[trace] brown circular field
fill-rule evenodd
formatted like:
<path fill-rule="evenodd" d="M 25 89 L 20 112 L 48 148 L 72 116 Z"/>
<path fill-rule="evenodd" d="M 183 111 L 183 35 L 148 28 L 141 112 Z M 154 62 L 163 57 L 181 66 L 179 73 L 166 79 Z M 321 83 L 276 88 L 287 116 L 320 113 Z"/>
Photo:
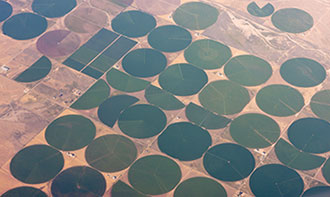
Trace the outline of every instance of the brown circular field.
<path fill-rule="evenodd" d="M 144 0 L 135 0 L 135 2 L 138 8 L 146 12 L 150 13 L 154 15 L 161 15 L 168 14 L 174 11 L 180 4 L 180 0 L 160 0 L 156 1 Z"/>

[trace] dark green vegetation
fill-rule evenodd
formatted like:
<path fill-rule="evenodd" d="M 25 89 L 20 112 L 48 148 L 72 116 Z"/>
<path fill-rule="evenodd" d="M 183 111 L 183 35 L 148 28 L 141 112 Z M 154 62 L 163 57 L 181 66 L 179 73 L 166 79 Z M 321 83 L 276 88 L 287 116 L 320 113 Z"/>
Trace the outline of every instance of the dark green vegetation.
<path fill-rule="evenodd" d="M 161 151 L 174 158 L 178 159 L 182 161 L 189 161 L 197 159 L 201 157 L 212 144 L 212 140 L 210 134 L 205 130 L 191 123 L 187 122 L 179 122 L 170 125 L 166 128 L 158 138 L 158 146 Z"/>
<path fill-rule="evenodd" d="M 269 165 L 265 165 L 255 170 L 255 172 L 251 175 L 250 180 L 250 187 L 254 195 L 259 196 L 276 197 L 280 196 L 285 197 L 299 197 L 303 191 L 304 187 L 304 183 L 302 179 L 298 173 L 291 169 L 282 165 L 276 164 L 271 164 Z"/>
<path fill-rule="evenodd" d="M 133 3 L 133 0 L 107 0 L 109 1 L 124 8 L 128 7 L 129 6 Z"/>
<path fill-rule="evenodd" d="M 231 59 L 226 65 L 224 69 L 224 71 L 227 77 L 232 81 L 236 82 L 241 85 L 246 86 L 256 86 L 266 82 L 271 76 L 272 74 L 272 68 L 269 63 L 262 59 L 258 57 L 251 55 L 240 55 L 242 56 L 237 56 Z"/>
<path fill-rule="evenodd" d="M 165 113 L 157 107 L 151 105 L 143 104 L 138 104 L 140 105 L 135 105 L 128 108 L 123 111 L 120 116 L 118 120 L 118 125 L 122 132 L 131 137 L 136 138 L 148 138 L 156 135 L 160 133 L 164 128 L 166 126 L 167 120 Z"/>
<path fill-rule="evenodd" d="M 0 3 L 0 22 L 4 21 L 5 20 L 12 14 L 13 10 L 12 6 L 8 2 L 4 1 L 1 0 Z"/>
<path fill-rule="evenodd" d="M 297 90 L 288 86 L 284 85 L 271 85 L 263 88 L 259 91 L 256 97 L 256 102 L 259 108 L 263 111 L 271 115 L 283 117 L 294 115 L 300 111 L 304 105 L 304 99 L 300 92 Z"/>
<path fill-rule="evenodd" d="M 322 119 L 329 121 L 330 121 L 330 90 L 324 90 L 315 94 L 312 98 L 310 104 L 313 113 Z"/>
<path fill-rule="evenodd" d="M 148 41 L 151 46 L 156 49 L 165 52 L 176 52 L 185 49 L 191 43 L 192 39 L 190 32 L 185 29 L 178 26 L 172 25 L 165 25 L 167 26 L 162 26 L 158 27 L 151 32 L 148 37 Z"/>
<path fill-rule="evenodd" d="M 227 46 L 219 42 L 207 39 L 201 39 L 203 40 L 198 40 L 194 42 L 185 50 L 184 55 L 185 59 L 190 63 L 202 69 L 215 69 L 220 68 L 231 58 L 232 54 L 231 49 Z"/>
<path fill-rule="evenodd" d="M 45 32 L 48 26 L 47 20 L 45 18 L 35 14 L 31 13 L 21 13 L 11 17 L 6 21 L 4 23 L 2 27 L 3 33 L 4 34 L 14 39 L 19 40 L 26 40 L 34 38 L 40 35 L 44 32 Z"/>
<path fill-rule="evenodd" d="M 203 160 L 203 164 L 206 171 L 213 177 L 223 181 L 237 181 L 245 178 L 250 175 L 253 170 L 255 166 L 255 160 L 253 156 L 250 151 L 240 145 L 228 143 L 223 143 L 225 144 L 220 144 L 213 147 L 208 150 L 205 154 Z"/>
<path fill-rule="evenodd" d="M 221 184 L 209 178 L 203 177 L 195 177 L 186 180 L 181 183 L 176 189 L 174 193 L 174 197 L 188 197 L 186 196 L 193 197 L 199 197 L 203 196 L 212 197 L 226 197 L 227 195 L 226 191 Z"/>
<path fill-rule="evenodd" d="M 309 170 L 314 169 L 319 167 L 324 163 L 325 159 L 325 158 L 308 153 L 303 152 L 297 149 L 293 146 L 281 138 L 277 143 L 275 147 L 275 152 L 277 156 L 278 159 L 284 164 L 289 167 L 299 170 Z"/>
<path fill-rule="evenodd" d="M 43 56 L 39 59 L 27 69 L 18 75 L 15 79 L 15 81 L 22 82 L 26 83 L 31 82 L 37 81 L 47 76 L 50 71 L 52 67 L 52 63 L 51 62 L 47 57 Z"/>
<path fill-rule="evenodd" d="M 158 155 L 150 155 L 152 156 L 147 156 L 140 159 L 135 162 L 131 167 L 128 172 L 128 178 L 131 185 L 137 190 L 145 194 L 156 195 L 163 194 L 168 192 L 172 190 L 179 182 L 181 178 L 181 172 L 180 168 L 177 163 L 170 159 L 166 157 Z"/>
<path fill-rule="evenodd" d="M 241 111 L 248 104 L 250 100 L 250 96 L 248 90 L 234 82 L 226 80 L 215 81 L 210 83 L 203 89 L 199 95 L 199 100 L 203 107 L 219 115 L 222 114 L 226 115 L 235 114 Z"/>
<path fill-rule="evenodd" d="M 98 81 L 91 87 L 74 103 L 69 107 L 80 110 L 85 110 L 94 108 L 98 106 L 108 98 L 110 94 L 110 88 L 104 80 L 101 79 Z"/>
<path fill-rule="evenodd" d="M 174 20 L 177 24 L 192 30 L 200 30 L 205 29 L 210 26 L 214 24 L 217 20 L 219 13 L 217 9 L 207 4 L 200 2 L 189 2 L 180 6 L 173 14 L 173 18 Z"/>
<path fill-rule="evenodd" d="M 288 136 L 290 141 L 294 146 L 300 150 L 310 153 L 324 153 L 330 151 L 330 123 L 324 120 L 319 119 L 315 118 L 303 118 L 296 121 L 292 123 L 288 129 Z"/>
<path fill-rule="evenodd" d="M 51 18 L 61 17 L 65 15 L 71 11 L 71 10 L 77 6 L 76 0 L 34 0 L 32 4 L 32 10 L 37 13 L 43 16 Z"/>
<path fill-rule="evenodd" d="M 144 90 L 150 83 L 149 81 L 143 80 L 129 75 L 125 73 L 114 68 L 113 68 L 107 73 L 106 77 L 108 82 L 111 86 L 112 87 L 118 90 L 125 92 L 136 92 Z"/>
<path fill-rule="evenodd" d="M 231 120 L 223 116 L 217 115 L 209 111 L 204 108 L 193 103 L 188 103 L 190 104 L 186 107 L 185 114 L 189 121 L 190 121 L 198 125 L 207 129 L 220 129 L 226 127 L 227 125 Z"/>
<path fill-rule="evenodd" d="M 144 12 L 139 11 L 135 10 L 131 10 L 133 11 L 129 11 L 123 12 L 116 16 L 112 21 L 111 25 L 113 30 L 120 34 L 122 34 L 129 37 L 133 37 L 135 38 L 144 36 L 152 30 L 156 26 L 156 22 L 155 18 L 151 15 Z"/>
<path fill-rule="evenodd" d="M 280 30 L 285 32 L 294 33 L 301 33 L 307 31 L 313 27 L 314 21 L 312 16 L 306 12 L 302 10 L 295 8 L 284 8 L 286 9 L 281 9 L 275 12 L 272 17 L 271 19 L 274 26 Z"/>
<path fill-rule="evenodd" d="M 264 6 L 261 8 L 258 6 L 256 2 L 253 2 L 249 4 L 247 8 L 248 11 L 251 15 L 259 17 L 265 17 L 269 16 L 273 13 L 275 9 L 273 5 L 269 3 L 268 3 Z"/>
<path fill-rule="evenodd" d="M 46 182 L 50 180 L 56 176 L 62 169 L 64 165 L 64 159 L 61 153 L 55 149 L 45 145 L 34 145 L 25 148 L 18 152 L 13 158 L 10 163 L 10 170 L 13 176 L 17 179 L 25 183 L 30 184 L 36 184 Z"/>
<path fill-rule="evenodd" d="M 154 76 L 158 74 L 164 70 L 167 64 L 167 60 L 165 56 L 162 53 L 152 49 L 144 48 L 143 49 L 139 49 L 132 51 L 125 56 L 122 62 L 122 66 L 125 71 L 133 76 L 138 77 L 150 77 Z"/>
<path fill-rule="evenodd" d="M 303 58 L 296 58 L 288 60 L 282 64 L 280 71 L 280 73 L 283 79 L 289 83 L 295 86 L 302 87 L 312 87 L 318 85 L 324 81 L 326 77 L 326 71 L 322 65 L 315 61 L 311 59 Z"/>
<path fill-rule="evenodd" d="M 126 109 L 130 106 L 139 101 L 140 100 L 135 97 L 127 95 L 117 95 L 111 97 L 103 102 L 99 107 L 98 112 L 98 116 L 101 121 L 105 124 L 110 127 L 113 127 L 119 117 L 121 112 Z"/>
<path fill-rule="evenodd" d="M 54 197 L 70 197 L 74 196 L 78 197 L 94 197 L 103 196 L 106 189 L 106 182 L 102 174 L 95 170 L 86 166 L 80 166 L 76 167 L 73 167 L 65 170 L 58 175 L 53 181 L 51 187 L 51 192 Z"/>
<path fill-rule="evenodd" d="M 45 133 L 45 137 L 48 143 L 56 148 L 60 150 L 67 151 L 71 151 L 80 149 L 88 145 L 94 138 L 96 134 L 96 128 L 92 121 L 80 115 L 67 115 L 59 118 L 53 121 L 47 128 Z"/>
<path fill-rule="evenodd" d="M 108 46 L 116 40 L 119 35 L 103 28 L 101 30 L 97 32 L 94 36 L 83 45 L 74 53 L 68 58 L 62 63 L 76 70 L 80 71 L 90 62 L 100 53 Z"/>
<path fill-rule="evenodd" d="M 123 182 L 119 180 L 119 181 L 112 186 L 111 195 L 111 197 L 147 197 L 147 196 L 130 187 L 130 186 Z"/>
<path fill-rule="evenodd" d="M 182 96 L 188 96 L 193 95 L 199 92 L 204 86 L 208 81 L 208 78 L 205 72 L 202 70 L 189 64 L 175 64 L 170 66 L 165 70 L 165 71 L 160 74 L 159 79 L 159 83 L 162 88 L 167 91 L 175 95 Z"/>
<path fill-rule="evenodd" d="M 135 145 L 132 141 L 127 138 L 123 136 L 117 135 L 106 135 L 100 137 L 96 139 L 91 143 L 88 146 L 85 153 L 85 157 L 88 164 L 97 169 L 104 172 L 115 172 L 120 171 L 126 168 L 133 163 L 137 156 L 137 150 Z"/>
<path fill-rule="evenodd" d="M 160 88 L 150 85 L 145 91 L 145 97 L 147 101 L 151 104 L 155 105 L 165 110 L 176 110 L 184 108 L 185 106 L 183 103 L 170 93 Z"/>
<path fill-rule="evenodd" d="M 315 186 L 317 187 L 313 187 L 309 189 L 303 193 L 302 197 L 328 197 L 330 194 L 330 187 L 328 186 Z"/>
<path fill-rule="evenodd" d="M 330 158 L 328 158 L 328 159 L 322 168 L 322 174 L 325 179 L 327 182 L 328 183 L 330 183 Z"/>
<path fill-rule="evenodd" d="M 248 113 L 250 114 L 245 114 L 240 116 L 233 120 L 230 126 L 230 133 L 233 139 L 238 143 L 246 147 L 251 148 L 264 148 L 270 146 L 276 142 L 280 135 L 280 128 L 274 120 L 267 116 L 260 114 L 252 113 Z"/>
<path fill-rule="evenodd" d="M 47 197 L 47 195 L 42 191 L 38 189 L 31 187 L 19 187 L 12 189 L 1 195 L 1 197 L 20 197 L 24 196 L 29 197 Z"/>
<path fill-rule="evenodd" d="M 101 77 L 104 73 L 105 72 L 119 61 L 129 50 L 137 44 L 137 42 L 129 39 L 125 37 L 120 37 L 109 47 L 105 50 L 82 71 L 84 73 L 92 77 L 97 79 Z"/>

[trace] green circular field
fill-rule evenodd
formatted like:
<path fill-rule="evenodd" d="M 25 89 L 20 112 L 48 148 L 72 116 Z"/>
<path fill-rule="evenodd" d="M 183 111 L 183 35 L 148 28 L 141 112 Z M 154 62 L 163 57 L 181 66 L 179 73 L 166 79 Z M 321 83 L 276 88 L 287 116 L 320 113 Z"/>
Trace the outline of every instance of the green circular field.
<path fill-rule="evenodd" d="M 156 25 L 156 21 L 154 17 L 151 15 L 144 12 L 139 11 L 135 10 L 131 10 L 131 11 L 122 12 L 113 19 L 111 23 L 112 29 L 116 32 L 120 34 L 122 34 L 126 36 L 135 38 L 144 36 L 149 33 L 152 29 L 154 29 Z"/>
<path fill-rule="evenodd" d="M 186 48 L 191 43 L 192 39 L 190 32 L 185 29 L 175 25 L 164 25 L 166 26 L 162 26 L 158 27 L 152 31 L 151 32 L 148 36 L 148 41 L 151 47 L 164 52 L 175 52 L 180 51 Z"/>
<path fill-rule="evenodd" d="M 47 197 L 47 195 L 41 190 L 33 187 L 29 187 L 25 186 L 26 187 L 18 187 L 10 190 L 1 195 L 3 197 L 19 197 L 23 196 L 30 197 Z"/>
<path fill-rule="evenodd" d="M 17 76 L 14 81 L 26 83 L 33 82 L 40 80 L 48 75 L 52 68 L 52 64 L 50 60 L 45 56 L 42 56 L 41 58 L 34 63 L 28 68 Z"/>
<path fill-rule="evenodd" d="M 85 152 L 85 157 L 88 164 L 97 169 L 104 172 L 115 172 L 120 171 L 126 168 L 133 163 L 137 156 L 137 150 L 135 144 L 129 139 L 123 136 L 117 135 L 106 135 L 100 137 L 96 139 L 91 143 L 88 146 Z"/>
<path fill-rule="evenodd" d="M 219 115 L 223 114 L 228 115 L 235 114 L 243 110 L 243 109 L 250 101 L 250 96 L 248 90 L 234 82 L 226 80 L 215 81 L 210 83 L 203 89 L 199 95 L 199 100 L 203 107 Z"/>
<path fill-rule="evenodd" d="M 323 66 L 319 63 L 311 59 L 303 58 L 295 58 L 293 59 L 287 60 L 287 61 L 283 63 L 280 69 L 280 73 L 283 79 L 289 83 L 295 86 L 302 87 L 312 87 L 318 85 L 324 81 L 326 77 L 326 71 Z"/>
<path fill-rule="evenodd" d="M 53 181 L 51 187 L 51 192 L 54 197 L 70 197 L 74 196 L 78 197 L 94 197 L 101 196 L 105 193 L 106 187 L 106 183 L 105 179 L 102 174 L 95 170 L 86 166 L 78 166 L 76 167 L 68 168 L 59 174 Z"/>
<path fill-rule="evenodd" d="M 198 40 L 194 42 L 185 50 L 184 55 L 186 61 L 202 69 L 216 69 L 220 68 L 231 58 L 232 54 L 231 49 L 227 46 L 223 44 L 213 40 L 207 39 L 201 39 L 203 40 Z"/>
<path fill-rule="evenodd" d="M 139 99 L 133 96 L 127 95 L 115 95 L 117 96 L 113 96 L 106 100 L 99 106 L 98 111 L 98 116 L 101 121 L 102 122 L 107 125 L 107 126 L 112 127 L 114 126 L 119 117 L 121 112 L 126 109 L 130 106 L 139 101 Z"/>
<path fill-rule="evenodd" d="M 32 9 L 34 12 L 46 17 L 52 18 L 61 17 L 65 15 L 70 12 L 73 8 L 75 8 L 77 4 L 76 0 L 34 0 L 32 4 Z"/>
<path fill-rule="evenodd" d="M 205 154 L 203 160 L 203 164 L 206 171 L 213 177 L 220 180 L 225 181 L 231 181 L 229 182 L 241 180 L 249 176 L 253 170 L 255 166 L 255 161 L 254 157 L 249 150 L 239 145 L 235 144 L 227 143 L 223 143 L 225 144 L 220 144 L 213 147 L 208 150 Z"/>
<path fill-rule="evenodd" d="M 310 104 L 313 113 L 322 119 L 326 120 L 330 122 L 330 90 L 322 90 L 324 91 L 317 92 L 312 98 Z"/>
<path fill-rule="evenodd" d="M 12 14 L 13 10 L 12 6 L 8 2 L 1 0 L 0 3 L 0 22 L 4 21 L 5 20 Z"/>
<path fill-rule="evenodd" d="M 48 24 L 47 20 L 43 17 L 32 13 L 21 13 L 11 17 L 6 21 L 4 23 L 2 27 L 3 33 L 5 35 L 17 40 L 26 40 L 34 38 L 40 35 L 44 32 L 46 31 Z"/>
<path fill-rule="evenodd" d="M 217 9 L 216 8 L 205 3 L 199 2 L 187 2 L 189 3 L 182 4 L 173 14 L 173 18 L 174 20 L 177 24 L 192 30 L 200 30 L 205 29 L 210 26 L 214 24 L 217 21 L 219 13 Z"/>
<path fill-rule="evenodd" d="M 178 159 L 182 161 L 189 161 L 197 159 L 201 157 L 207 150 L 212 143 L 211 135 L 205 130 L 191 123 L 187 122 L 179 122 L 170 125 L 166 128 L 158 138 L 158 146 L 161 151 L 174 158 Z"/>
<path fill-rule="evenodd" d="M 50 147 L 46 145 L 34 145 L 25 148 L 18 152 L 12 159 L 10 163 L 10 170 L 12 175 L 17 179 L 25 183 L 30 184 L 37 184 L 46 182 L 50 180 L 56 176 L 62 169 L 64 165 L 64 159 L 61 153 L 55 149 Z"/>
<path fill-rule="evenodd" d="M 330 158 L 328 158 L 328 159 L 322 168 L 322 174 L 325 179 L 327 182 L 328 183 L 330 184 Z"/>
<path fill-rule="evenodd" d="M 178 186 L 175 190 L 174 195 L 174 197 L 188 197 L 186 196 L 193 197 L 200 197 L 204 196 L 211 197 L 227 197 L 227 193 L 223 186 L 219 183 L 209 178 L 203 177 L 196 177 L 185 180 L 181 183 Z"/>
<path fill-rule="evenodd" d="M 134 50 L 130 52 L 123 58 L 122 63 L 123 69 L 128 73 L 136 77 L 152 77 L 156 75 L 157 75 L 164 70 L 167 64 L 167 60 L 165 56 L 160 52 L 156 50 L 145 48 L 140 49 Z"/>
<path fill-rule="evenodd" d="M 277 197 L 280 196 L 295 197 L 299 197 L 303 191 L 304 187 L 304 183 L 302 179 L 299 174 L 295 171 L 289 168 L 282 165 L 276 164 L 271 164 L 269 165 L 265 165 L 257 169 L 253 173 L 250 178 L 250 187 L 254 195 L 257 196 Z"/>
<path fill-rule="evenodd" d="M 188 96 L 193 95 L 199 92 L 204 86 L 208 81 L 208 77 L 204 71 L 203 70 L 193 66 L 194 65 L 186 64 L 176 64 L 169 66 L 165 71 L 160 74 L 158 81 L 161 87 L 165 90 L 175 95 L 182 96 Z"/>
<path fill-rule="evenodd" d="M 245 114 L 240 116 L 233 120 L 230 126 L 230 133 L 233 139 L 238 143 L 246 147 L 251 148 L 264 148 L 270 146 L 276 142 L 280 135 L 280 128 L 278 124 L 271 118 L 267 116 L 260 114 L 252 113 L 248 113 L 250 114 Z"/>
<path fill-rule="evenodd" d="M 130 107 L 122 112 L 118 120 L 118 125 L 121 131 L 125 134 L 131 137 L 136 138 L 148 138 L 156 135 L 160 133 L 165 127 L 167 122 L 167 118 L 164 112 L 157 107 L 150 105 L 144 104 L 134 105 L 134 106 Z"/>
<path fill-rule="evenodd" d="M 256 2 L 253 2 L 249 4 L 247 8 L 248 12 L 252 15 L 258 17 L 267 17 L 271 15 L 271 13 L 272 15 L 275 9 L 274 6 L 270 3 L 268 3 L 263 7 L 262 8 L 258 6 Z"/>
<path fill-rule="evenodd" d="M 224 67 L 224 71 L 227 77 L 232 81 L 236 82 L 241 85 L 246 86 L 256 86 L 264 83 L 271 77 L 272 73 L 272 68 L 268 62 L 258 57 L 251 55 L 240 55 L 242 56 L 237 56 L 232 58 Z"/>
<path fill-rule="evenodd" d="M 53 121 L 47 128 L 45 133 L 45 137 L 48 143 L 49 144 L 60 150 L 67 151 L 71 151 L 80 149 L 88 145 L 94 138 L 96 134 L 96 128 L 92 121 L 80 115 L 67 115 L 59 118 Z"/>
<path fill-rule="evenodd" d="M 324 120 L 319 119 L 315 118 L 303 118 L 296 121 L 292 123 L 288 129 L 288 136 L 290 141 L 294 146 L 300 150 L 310 153 L 324 153 L 330 151 L 330 123 Z"/>
<path fill-rule="evenodd" d="M 172 160 L 166 157 L 159 155 L 150 155 L 152 156 L 147 156 L 140 159 L 135 162 L 130 168 L 128 172 L 128 178 L 131 185 L 137 190 L 145 194 L 154 195 L 158 195 L 166 193 L 170 191 L 180 182 L 181 176 L 181 172 L 180 168 L 178 164 Z"/>
<path fill-rule="evenodd" d="M 330 193 L 330 187 L 328 186 L 315 186 L 317 187 L 313 187 L 307 190 L 303 193 L 302 197 L 328 197 Z"/>
<path fill-rule="evenodd" d="M 124 182 L 120 180 L 118 182 L 113 185 L 111 189 L 111 193 L 110 196 L 113 197 L 147 197 L 147 196 L 141 193 L 130 186 Z"/>
<path fill-rule="evenodd" d="M 299 91 L 291 87 L 284 85 L 270 85 L 261 89 L 257 94 L 256 98 L 256 102 L 259 108 L 263 111 L 271 115 L 282 117 L 290 116 L 296 114 L 302 109 L 305 104 L 304 102 L 304 98 Z"/>
<path fill-rule="evenodd" d="M 277 11 L 273 14 L 271 19 L 274 26 L 280 30 L 285 32 L 294 33 L 301 33 L 307 31 L 313 27 L 314 23 L 313 17 L 308 13 L 303 10 L 295 8 L 284 8 L 286 9 L 281 9 Z"/>

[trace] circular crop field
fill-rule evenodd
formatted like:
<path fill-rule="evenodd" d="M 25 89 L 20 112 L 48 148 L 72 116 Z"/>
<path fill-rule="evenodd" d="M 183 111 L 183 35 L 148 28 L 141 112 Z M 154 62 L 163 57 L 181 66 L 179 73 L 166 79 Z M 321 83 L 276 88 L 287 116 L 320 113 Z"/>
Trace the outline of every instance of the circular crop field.
<path fill-rule="evenodd" d="M 317 187 L 313 187 L 307 190 L 303 193 L 302 197 L 325 197 L 329 196 L 330 192 L 330 187 L 328 186 L 315 186 Z"/>
<path fill-rule="evenodd" d="M 205 29 L 210 26 L 214 24 L 217 21 L 219 13 L 217 9 L 216 8 L 205 3 L 199 2 L 187 2 L 189 3 L 182 4 L 173 14 L 173 18 L 174 20 L 177 24 L 192 30 L 200 30 Z"/>
<path fill-rule="evenodd" d="M 56 58 L 54 57 L 59 57 L 68 55 L 76 51 L 80 45 L 80 38 L 78 35 L 66 30 L 55 30 L 46 33 L 38 39 L 37 44 L 37 49 L 43 54 L 49 57 Z"/>
<path fill-rule="evenodd" d="M 250 187 L 254 195 L 258 196 L 262 196 L 275 197 L 282 196 L 299 197 L 303 191 L 304 187 L 304 183 L 302 179 L 299 174 L 295 171 L 289 168 L 282 165 L 276 164 L 271 164 L 269 165 L 265 165 L 257 169 L 253 173 L 250 178 Z"/>
<path fill-rule="evenodd" d="M 138 8 L 146 12 L 150 13 L 154 15 L 163 15 L 168 14 L 172 12 L 180 5 L 181 1 L 182 0 L 173 0 L 159 1 L 141 0 L 135 0 L 135 4 L 136 4 Z"/>
<path fill-rule="evenodd" d="M 220 180 L 225 181 L 237 181 L 248 177 L 253 170 L 255 166 L 255 161 L 254 157 L 250 152 L 250 151 L 240 145 L 228 143 L 223 143 L 225 144 L 220 144 L 213 147 L 208 150 L 205 154 L 203 160 L 203 164 L 206 171 L 213 177 Z"/>
<path fill-rule="evenodd" d="M 25 183 L 30 184 L 37 184 L 46 182 L 50 180 L 56 176 L 62 169 L 64 165 L 64 159 L 61 153 L 55 149 L 45 145 L 34 145 L 25 148 L 18 152 L 13 158 L 10 163 L 10 170 L 13 176 L 17 179 Z"/>
<path fill-rule="evenodd" d="M 24 71 L 18 75 L 15 79 L 15 81 L 20 82 L 26 83 L 33 82 L 40 80 L 48 75 L 52 68 L 52 62 L 45 56 L 43 56 L 32 65 Z"/>
<path fill-rule="evenodd" d="M 272 73 L 272 68 L 268 62 L 258 57 L 251 55 L 240 55 L 242 56 L 237 56 L 233 58 L 228 62 L 224 68 L 224 71 L 227 77 L 232 81 L 236 82 L 241 85 L 246 86 L 256 86 L 264 83 L 271 77 Z"/>
<path fill-rule="evenodd" d="M 161 73 L 158 80 L 161 87 L 165 90 L 175 95 L 182 96 L 188 96 L 193 95 L 199 92 L 204 86 L 208 81 L 208 77 L 204 71 L 192 65 L 188 64 L 176 64 L 169 66 L 165 71 Z"/>
<path fill-rule="evenodd" d="M 175 25 L 164 25 L 166 26 L 162 26 L 158 27 L 152 31 L 151 32 L 148 37 L 148 41 L 151 47 L 164 52 L 175 52 L 180 51 L 188 47 L 192 40 L 192 36 L 191 36 L 190 32 L 185 29 Z"/>
<path fill-rule="evenodd" d="M 197 159 L 201 157 L 207 150 L 212 143 L 211 135 L 205 130 L 191 123 L 187 122 L 179 122 L 170 125 L 166 128 L 158 138 L 158 146 L 161 151 L 174 158 L 178 159 L 182 161 L 189 161 Z"/>
<path fill-rule="evenodd" d="M 330 151 L 330 123 L 324 120 L 319 119 L 315 118 L 303 118 L 296 121 L 292 123 L 288 129 L 288 136 L 290 141 L 294 146 L 300 150 L 310 153 L 324 153 Z"/>
<path fill-rule="evenodd" d="M 310 104 L 313 113 L 322 119 L 329 121 L 330 121 L 330 90 L 322 90 L 324 91 L 317 92 L 312 98 Z"/>
<path fill-rule="evenodd" d="M 34 0 L 32 4 L 32 10 L 37 13 L 43 16 L 50 18 L 62 17 L 63 16 L 70 12 L 73 8 L 75 8 L 77 4 L 76 0 Z"/>
<path fill-rule="evenodd" d="M 127 168 L 131 164 L 133 163 L 137 156 L 137 150 L 135 145 L 132 141 L 127 138 L 123 136 L 117 135 L 106 135 L 100 137 L 96 139 L 91 143 L 88 146 L 85 152 L 85 157 L 88 164 L 97 169 L 104 172 L 113 172 L 120 171 Z"/>
<path fill-rule="evenodd" d="M 3 33 L 4 34 L 14 39 L 19 40 L 26 40 L 34 38 L 42 34 L 47 28 L 48 24 L 47 20 L 43 17 L 32 13 L 21 13 L 11 17 L 6 21 L 4 23 L 2 27 Z"/>
<path fill-rule="evenodd" d="M 123 58 L 122 63 L 123 69 L 128 73 L 136 77 L 152 77 L 156 75 L 157 75 L 164 70 L 167 64 L 167 60 L 165 56 L 160 52 L 156 50 L 152 49 L 145 48 L 141 49 L 134 50 L 130 52 Z"/>
<path fill-rule="evenodd" d="M 252 113 L 248 113 L 250 114 L 245 114 L 240 116 L 233 120 L 230 126 L 230 133 L 233 139 L 238 143 L 246 147 L 251 148 L 264 148 L 270 146 L 276 142 L 280 135 L 280 128 L 278 124 L 274 120 L 267 116 L 260 114 Z"/>
<path fill-rule="evenodd" d="M 314 21 L 312 16 L 303 10 L 295 8 L 284 8 L 286 9 L 281 9 L 277 11 L 273 14 L 271 19 L 274 26 L 280 30 L 284 32 L 293 33 L 301 33 L 307 31 L 313 27 Z"/>
<path fill-rule="evenodd" d="M 264 7 L 260 8 L 257 4 L 256 2 L 253 2 L 249 4 L 247 8 L 248 11 L 251 15 L 259 17 L 266 17 L 272 15 L 275 10 L 274 6 L 270 3 L 267 3 Z"/>
<path fill-rule="evenodd" d="M 33 187 L 29 187 L 25 186 L 26 187 L 18 187 L 10 190 L 1 195 L 3 197 L 18 197 L 22 196 L 33 197 L 47 197 L 47 195 L 41 190 Z"/>
<path fill-rule="evenodd" d="M 53 181 L 51 187 L 51 192 L 54 197 L 73 196 L 101 196 L 105 193 L 106 187 L 106 183 L 105 179 L 102 174 L 95 170 L 86 166 L 79 166 L 75 167 L 69 168 L 59 174 Z"/>
<path fill-rule="evenodd" d="M 96 128 L 92 121 L 80 115 L 67 115 L 59 118 L 53 121 L 47 128 L 45 133 L 45 137 L 48 143 L 58 149 L 65 151 L 71 151 L 80 149 L 88 145 L 94 138 L 96 134 Z"/>
<path fill-rule="evenodd" d="M 271 115 L 283 117 L 293 115 L 299 112 L 305 104 L 304 103 L 304 98 L 299 91 L 295 89 L 285 85 L 271 85 L 263 88 L 259 91 L 256 97 L 256 102 L 259 108 L 263 111 Z"/>
<path fill-rule="evenodd" d="M 166 126 L 167 120 L 165 113 L 157 107 L 151 105 L 143 104 L 138 104 L 140 105 L 135 105 L 124 110 L 119 117 L 118 121 L 118 125 L 121 131 L 127 135 L 134 138 L 148 138 L 156 135 L 160 133 Z"/>
<path fill-rule="evenodd" d="M 151 30 L 155 28 L 156 24 L 156 22 L 155 18 L 151 15 L 144 12 L 139 11 L 135 10 L 131 10 L 133 11 L 129 11 L 123 12 L 116 16 L 112 21 L 111 25 L 113 30 L 118 33 L 122 34 L 126 36 L 135 38 L 144 36 L 148 34 Z"/>
<path fill-rule="evenodd" d="M 313 60 L 305 58 L 295 58 L 293 59 L 287 60 L 287 61 L 283 63 L 280 69 L 280 73 L 283 79 L 289 83 L 295 86 L 302 87 L 312 87 L 318 85 L 324 81 L 326 77 L 326 71 L 323 66 L 319 63 Z"/>
<path fill-rule="evenodd" d="M 327 159 L 329 160 L 327 160 L 322 168 L 322 174 L 325 179 L 327 182 L 328 183 L 330 183 L 330 158 Z"/>
<path fill-rule="evenodd" d="M 250 96 L 248 90 L 234 82 L 226 80 L 215 81 L 210 83 L 203 89 L 199 95 L 199 100 L 202 105 L 207 109 L 219 115 L 221 114 L 228 115 L 235 114 L 243 110 L 243 109 L 250 101 Z"/>
<path fill-rule="evenodd" d="M 198 40 L 194 42 L 185 50 L 184 55 L 185 59 L 190 63 L 202 69 L 215 69 L 220 68 L 231 58 L 232 54 L 231 49 L 227 46 L 219 42 L 207 39 L 201 39 L 203 40 Z"/>
<path fill-rule="evenodd" d="M 203 177 L 196 177 L 185 180 L 181 183 L 178 186 L 175 190 L 174 195 L 174 197 L 188 197 L 186 196 L 193 197 L 199 197 L 203 196 L 212 197 L 226 197 L 227 193 L 223 186 L 219 183 L 209 178 Z"/>
<path fill-rule="evenodd" d="M 12 14 L 13 10 L 12 6 L 8 2 L 4 1 L 1 0 L 0 3 L 0 22 L 4 21 L 5 20 Z"/>
<path fill-rule="evenodd" d="M 130 168 L 128 172 L 128 178 L 131 185 L 137 190 L 145 194 L 154 195 L 158 195 L 166 193 L 170 191 L 180 182 L 181 176 L 181 172 L 180 168 L 178 164 L 172 160 L 166 157 L 158 155 L 150 155 L 152 156 L 147 156 L 140 159 L 135 162 Z"/>

